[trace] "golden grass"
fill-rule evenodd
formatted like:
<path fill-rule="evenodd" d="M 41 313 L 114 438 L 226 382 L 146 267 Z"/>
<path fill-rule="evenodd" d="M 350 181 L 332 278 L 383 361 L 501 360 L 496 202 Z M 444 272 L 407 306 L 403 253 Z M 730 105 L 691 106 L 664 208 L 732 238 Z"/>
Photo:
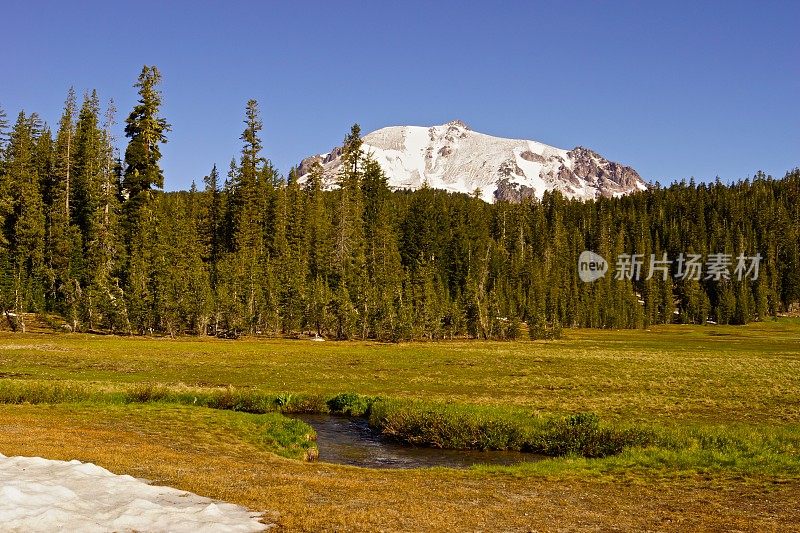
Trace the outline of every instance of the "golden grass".
<path fill-rule="evenodd" d="M 700 476 L 645 480 L 637 477 L 518 476 L 510 473 L 435 469 L 411 471 L 372 470 L 283 459 L 228 434 L 208 431 L 208 422 L 201 417 L 187 416 L 179 427 L 161 413 L 142 411 L 136 407 L 103 408 L 86 406 L 16 406 L 0 405 L 0 448 L 6 454 L 90 461 L 118 473 L 124 473 L 232 502 L 265 512 L 265 520 L 290 531 L 572 531 L 669 529 L 679 531 L 787 531 L 800 522 L 799 481 L 767 482 L 763 480 L 707 479 Z"/>

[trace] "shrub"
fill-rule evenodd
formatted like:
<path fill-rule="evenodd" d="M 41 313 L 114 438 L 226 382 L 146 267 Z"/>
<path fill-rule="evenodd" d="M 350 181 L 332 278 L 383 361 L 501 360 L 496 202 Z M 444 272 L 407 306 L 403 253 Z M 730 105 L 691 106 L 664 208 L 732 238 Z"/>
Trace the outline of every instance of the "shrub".
<path fill-rule="evenodd" d="M 288 413 L 326 413 L 330 410 L 327 405 L 325 397 L 318 395 L 292 395 L 288 403 L 281 407 L 281 412 Z"/>
<path fill-rule="evenodd" d="M 551 421 L 546 424 L 543 431 L 528 443 L 525 450 L 552 456 L 576 455 L 592 458 L 604 457 L 621 453 L 625 447 L 642 446 L 650 443 L 653 438 L 652 432 L 640 429 L 625 429 L 621 430 L 600 426 L 599 419 L 595 413 L 579 413 L 560 419 Z"/>
<path fill-rule="evenodd" d="M 525 430 L 517 421 L 501 416 L 494 416 L 483 409 L 466 406 L 434 406 L 411 402 L 385 401 L 376 401 L 372 406 L 370 413 L 370 426 L 378 430 L 385 436 L 413 445 L 455 449 L 494 449 L 501 450 L 521 448 L 525 440 Z"/>
<path fill-rule="evenodd" d="M 343 414 L 351 416 L 367 416 L 371 405 L 374 399 L 354 393 L 342 393 L 335 396 L 327 401 L 327 406 L 331 413 L 339 414 Z"/>
<path fill-rule="evenodd" d="M 551 456 L 575 455 L 592 458 L 618 454 L 627 447 L 648 445 L 654 441 L 654 434 L 648 430 L 633 428 L 619 429 L 601 426 L 597 415 L 590 413 L 580 413 L 566 417 L 542 422 L 526 417 L 514 416 L 510 413 L 475 406 L 429 405 L 416 402 L 382 401 L 372 403 L 369 419 L 370 426 L 378 430 L 385 436 L 413 445 L 458 449 L 468 449 L 519 450 Z"/>

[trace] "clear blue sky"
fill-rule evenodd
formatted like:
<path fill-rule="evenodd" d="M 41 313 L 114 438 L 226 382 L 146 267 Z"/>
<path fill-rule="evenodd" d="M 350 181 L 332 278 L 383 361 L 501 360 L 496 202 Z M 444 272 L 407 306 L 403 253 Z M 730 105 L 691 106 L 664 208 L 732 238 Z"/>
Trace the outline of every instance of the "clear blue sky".
<path fill-rule="evenodd" d="M 324 151 L 339 143 L 353 122 L 359 122 L 364 132 L 396 124 L 432 125 L 459 118 L 478 131 L 499 136 L 534 139 L 567 149 L 581 144 L 635 168 L 648 180 L 744 178 L 761 169 L 778 177 L 800 164 L 800 2 L 511 2 L 428 1 L 420 2 L 291 1 L 255 2 L 151 1 L 105 2 L 5 2 L 1 3 L 0 104 L 12 118 L 22 109 L 39 112 L 51 125 L 56 123 L 70 84 L 80 93 L 95 87 L 103 100 L 115 99 L 121 123 L 137 98 L 133 84 L 143 64 L 156 64 L 163 72 L 164 115 L 174 127 L 163 150 L 167 189 L 184 188 L 207 173 L 214 162 L 225 172 L 231 157 L 238 154 L 245 101 L 256 98 L 263 112 L 265 153 L 283 173 L 307 155 Z"/>

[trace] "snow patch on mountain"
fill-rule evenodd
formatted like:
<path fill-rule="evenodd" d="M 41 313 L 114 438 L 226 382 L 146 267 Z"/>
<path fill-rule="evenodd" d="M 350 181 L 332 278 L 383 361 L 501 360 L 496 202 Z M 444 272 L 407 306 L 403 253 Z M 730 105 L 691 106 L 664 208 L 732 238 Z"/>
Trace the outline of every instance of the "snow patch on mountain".
<path fill-rule="evenodd" d="M 446 124 L 432 127 L 396 126 L 379 129 L 363 137 L 363 150 L 378 162 L 386 174 L 390 187 L 398 189 L 418 189 L 424 184 L 437 189 L 472 194 L 478 189 L 484 201 L 507 200 L 518 201 L 527 197 L 541 198 L 545 191 L 557 190 L 566 196 L 583 200 L 623 195 L 648 188 L 635 169 L 608 160 L 589 149 L 577 147 L 572 150 L 559 149 L 536 141 L 500 138 L 472 131 L 463 122 L 456 120 Z M 315 162 L 322 163 L 325 188 L 335 188 L 341 163 L 341 146 L 329 152 L 304 159 L 298 167 L 302 182 Z"/>

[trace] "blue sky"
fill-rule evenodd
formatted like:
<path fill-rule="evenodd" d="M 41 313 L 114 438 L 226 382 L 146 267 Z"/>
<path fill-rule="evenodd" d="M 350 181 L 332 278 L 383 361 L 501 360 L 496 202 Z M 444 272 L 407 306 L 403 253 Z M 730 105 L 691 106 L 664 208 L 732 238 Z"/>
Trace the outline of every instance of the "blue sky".
<path fill-rule="evenodd" d="M 760 169 L 779 177 L 800 164 L 800 44 L 797 32 L 800 2 L 472 2 L 466 1 L 384 2 L 348 1 L 202 2 L 148 2 L 5 2 L 1 5 L 3 50 L 0 54 L 0 104 L 12 118 L 22 109 L 39 112 L 51 125 L 57 122 L 68 89 L 72 84 L 79 93 L 95 88 L 103 100 L 114 98 L 121 123 L 137 97 L 132 86 L 143 64 L 156 64 L 163 73 L 164 115 L 174 128 L 163 151 L 167 189 L 187 188 L 193 179 L 200 181 L 215 162 L 225 172 L 231 157 L 238 154 L 245 102 L 257 98 L 262 112 L 265 153 L 283 173 L 305 156 L 324 151 L 339 143 L 354 121 L 366 132 L 396 124 L 433 125 L 460 118 L 477 131 L 505 137 L 533 139 L 567 149 L 581 144 L 637 169 L 646 180 L 667 182 L 692 176 L 702 180 L 746 178 Z M 120 124 L 118 145 L 125 146 Z"/>

